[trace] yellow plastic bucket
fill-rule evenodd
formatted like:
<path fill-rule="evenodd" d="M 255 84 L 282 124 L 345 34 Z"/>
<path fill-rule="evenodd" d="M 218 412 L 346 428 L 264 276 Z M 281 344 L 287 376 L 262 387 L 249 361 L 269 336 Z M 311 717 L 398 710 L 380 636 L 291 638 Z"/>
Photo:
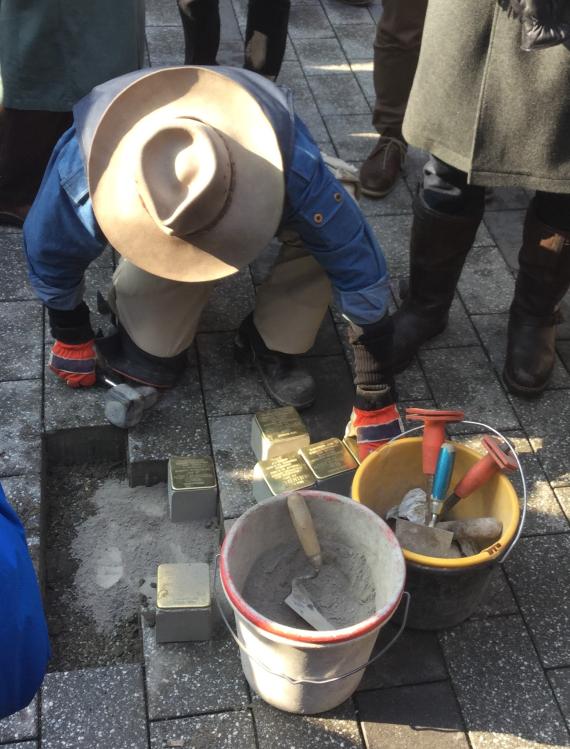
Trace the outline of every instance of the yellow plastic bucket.
<path fill-rule="evenodd" d="M 480 489 L 458 503 L 450 514 L 450 519 L 463 519 L 487 516 L 500 520 L 503 525 L 502 536 L 493 544 L 475 556 L 453 559 L 431 557 L 403 549 L 408 574 L 407 589 L 412 595 L 408 625 L 420 629 L 438 629 L 456 624 L 468 617 L 475 610 L 484 594 L 493 568 L 514 542 L 520 519 L 520 511 L 517 493 L 511 482 L 505 475 L 498 473 Z M 388 510 L 399 503 L 408 490 L 418 487 L 425 488 L 425 476 L 422 469 L 422 440 L 419 436 L 396 440 L 368 456 L 356 471 L 352 486 L 352 497 L 384 518 Z M 483 456 L 477 451 L 455 442 L 456 458 L 450 486 L 454 487 L 469 468 Z"/>

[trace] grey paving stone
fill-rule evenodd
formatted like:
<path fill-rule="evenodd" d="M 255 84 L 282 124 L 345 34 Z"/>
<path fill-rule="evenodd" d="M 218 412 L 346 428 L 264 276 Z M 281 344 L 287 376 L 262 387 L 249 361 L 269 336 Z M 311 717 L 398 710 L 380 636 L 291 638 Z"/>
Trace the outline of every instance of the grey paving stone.
<path fill-rule="evenodd" d="M 564 366 L 566 372 L 570 372 L 570 341 L 560 340 L 556 344 L 558 355 Z M 554 366 L 558 366 L 558 363 Z"/>
<path fill-rule="evenodd" d="M 174 454 L 203 455 L 208 453 L 208 434 L 203 400 L 195 357 L 189 356 L 189 365 L 178 384 L 173 388 L 165 392 L 154 407 L 145 413 L 140 423 L 128 431 L 128 452 L 129 480 L 131 485 L 150 484 L 166 480 L 166 465 L 169 457 Z"/>
<path fill-rule="evenodd" d="M 42 691 L 42 748 L 47 749 L 110 749 L 147 749 L 147 741 L 143 687 L 141 668 L 136 664 L 47 674 Z"/>
<path fill-rule="evenodd" d="M 368 219 L 384 252 L 390 274 L 394 277 L 408 276 L 409 270 L 409 244 L 412 221 L 411 215 L 399 215 L 395 216 L 375 216 Z"/>
<path fill-rule="evenodd" d="M 249 699 L 240 663 L 238 649 L 233 640 L 218 637 L 210 641 L 196 643 L 156 645 L 154 630 L 143 623 L 143 633 L 148 705 L 148 713 L 151 720 L 191 716 L 206 712 L 218 712 L 243 708 L 248 705 Z"/>
<path fill-rule="evenodd" d="M 222 514 L 224 518 L 234 518 L 239 516 L 255 503 L 252 492 L 253 469 L 256 459 L 251 449 L 251 426 L 253 414 L 210 418 L 209 423 L 212 446 L 218 479 Z"/>
<path fill-rule="evenodd" d="M 177 5 L 169 0 L 146 0 L 146 15 L 145 19 L 147 28 L 154 26 L 179 26 L 181 21 Z"/>
<path fill-rule="evenodd" d="M 562 487 L 554 491 L 562 508 L 569 522 L 570 522 L 570 487 Z"/>
<path fill-rule="evenodd" d="M 428 153 L 422 150 L 409 145 L 408 149 L 406 163 L 407 167 L 406 178 L 413 195 L 416 191 L 417 183 L 422 181 L 423 177 L 423 169 L 429 157 Z"/>
<path fill-rule="evenodd" d="M 335 28 L 340 24 L 365 24 L 370 23 L 371 16 L 367 7 L 351 6 L 341 0 L 327 0 L 323 4 L 327 15 L 331 23 Z"/>
<path fill-rule="evenodd" d="M 343 353 L 343 346 L 341 342 L 331 315 L 328 310 L 317 334 L 314 345 L 305 356 L 325 356 L 339 354 Z"/>
<path fill-rule="evenodd" d="M 197 749 L 252 749 L 255 745 L 255 734 L 251 715 L 246 712 L 232 712 L 166 721 L 155 722 L 150 724 L 151 749 L 163 749 L 168 746 L 193 747 Z"/>
<path fill-rule="evenodd" d="M 314 716 L 296 715 L 278 711 L 255 696 L 253 703 L 253 710 L 256 723 L 259 749 L 273 749 L 273 747 L 303 747 L 303 749 L 363 749 L 354 709 L 351 703 L 347 701 L 334 710 Z"/>
<path fill-rule="evenodd" d="M 38 734 L 38 701 L 36 696 L 27 707 L 8 717 L 0 720 L 0 743 L 13 742 L 36 738 Z"/>
<path fill-rule="evenodd" d="M 272 402 L 263 389 L 261 382 L 255 371 L 235 362 L 233 355 L 233 343 L 234 335 L 230 333 L 210 333 L 197 336 L 197 343 L 201 368 L 207 375 L 203 380 L 204 397 L 209 416 L 215 416 L 253 412 L 271 407 Z"/>
<path fill-rule="evenodd" d="M 356 77 L 372 110 L 375 105 L 376 97 L 373 79 L 373 65 L 371 62 L 363 61 L 358 61 L 351 64 L 350 68 Z"/>
<path fill-rule="evenodd" d="M 375 26 L 372 20 L 369 18 L 367 22 L 360 24 L 339 24 L 335 25 L 335 30 L 339 38 L 341 44 L 348 59 L 351 63 L 357 60 L 363 60 L 372 61 L 374 52 L 373 44 L 375 33 Z"/>
<path fill-rule="evenodd" d="M 405 180 L 399 179 L 394 188 L 385 198 L 379 199 L 375 199 L 362 195 L 359 202 L 361 208 L 364 214 L 367 218 L 385 215 L 411 214 L 411 195 Z M 359 161 L 358 167 L 362 166 Z"/>
<path fill-rule="evenodd" d="M 519 613 L 519 610 L 510 588 L 506 579 L 502 565 L 497 565 L 491 574 L 488 585 L 481 602 L 475 612 L 471 615 L 470 619 L 480 619 L 502 615 L 515 614 Z"/>
<path fill-rule="evenodd" d="M 351 375 L 344 356 L 307 357 L 303 362 L 314 378 L 317 386 L 315 403 L 308 409 L 301 412 L 302 417 L 308 428 L 312 443 L 321 440 L 334 436 L 342 437 L 352 409 L 354 392 Z"/>
<path fill-rule="evenodd" d="M 565 718 L 567 725 L 570 730 L 570 669 L 563 669 L 559 670 L 552 670 L 547 672 L 548 677 L 552 686 L 562 712 Z"/>
<path fill-rule="evenodd" d="M 319 109 L 324 116 L 331 115 L 368 113 L 370 110 L 369 105 L 352 73 L 334 72 L 334 73 L 310 76 L 309 83 Z"/>
<path fill-rule="evenodd" d="M 441 650 L 435 633 L 431 632 L 406 629 L 392 648 L 366 669 L 364 676 L 358 688 L 359 691 L 436 681 L 447 678 L 447 671 Z M 398 625 L 390 623 L 381 630 L 372 655 L 373 656 L 381 649 L 385 647 L 398 630 Z"/>
<path fill-rule="evenodd" d="M 28 742 L 19 742 L 16 744 L 12 743 L 5 745 L 5 749 L 38 749 L 38 743 L 34 741 L 30 741 Z"/>
<path fill-rule="evenodd" d="M 184 40 L 182 27 L 181 23 L 174 26 L 152 26 L 147 29 L 146 34 L 151 66 L 169 65 L 179 65 L 183 64 L 184 58 Z"/>
<path fill-rule="evenodd" d="M 10 231 L 4 228 L 0 228 L 0 254 L 2 261 L 0 272 L 0 300 L 5 301 L 27 300 L 36 298 L 28 279 L 28 269 L 24 251 L 21 231 Z"/>
<path fill-rule="evenodd" d="M 523 188 L 501 188 L 495 187 L 488 191 L 486 196 L 485 207 L 486 212 L 522 209 L 526 209 L 529 202 L 529 197 Z"/>
<path fill-rule="evenodd" d="M 244 57 L 243 41 L 239 38 L 237 39 L 229 39 L 221 42 L 217 55 L 218 64 L 237 67 L 243 67 Z"/>
<path fill-rule="evenodd" d="M 456 294 L 453 300 L 449 315 L 448 326 L 442 333 L 426 342 L 422 348 L 426 350 L 430 349 L 451 348 L 458 346 L 469 346 L 478 345 L 479 341 L 470 318 L 467 314 L 461 301 Z"/>
<path fill-rule="evenodd" d="M 562 301 L 560 305 L 560 309 L 563 317 L 562 323 L 557 326 L 557 338 L 560 340 L 570 340 L 570 291 Z M 568 362 L 569 360 L 567 356 L 566 361 L 566 366 L 570 369 Z"/>
<path fill-rule="evenodd" d="M 22 522 L 27 535 L 33 536 L 40 534 L 41 519 L 40 515 L 41 511 L 42 491 L 40 474 L 36 473 L 23 476 L 9 477 L 2 478 L 2 483 L 6 496 Z"/>
<path fill-rule="evenodd" d="M 529 538 L 522 539 L 514 553 L 505 563 L 508 577 L 511 581 L 525 620 L 531 631 L 544 667 L 549 668 L 570 666 L 570 639 L 568 635 L 568 602 L 567 597 L 561 588 L 570 577 L 570 534 L 559 534 L 545 537 Z"/>
<path fill-rule="evenodd" d="M 520 248 L 522 236 L 522 230 L 524 219 L 525 211 L 503 211 L 495 213 L 490 212 L 485 215 L 484 222 L 488 229 L 490 234 L 497 245 L 509 267 L 516 269 L 518 268 L 518 253 Z"/>
<path fill-rule="evenodd" d="M 304 71 L 308 76 L 313 75 L 320 75 L 333 72 L 346 72 L 350 73 L 350 67 L 345 57 L 342 49 L 337 39 L 333 37 L 331 38 L 303 39 L 295 39 L 293 43 Z"/>
<path fill-rule="evenodd" d="M 221 22 L 221 36 L 222 42 L 229 40 L 238 40 L 242 43 L 242 37 L 233 6 L 230 0 L 221 0 L 219 5 Z"/>
<path fill-rule="evenodd" d="M 325 13 L 320 5 L 292 3 L 289 19 L 289 33 L 294 39 L 313 38 L 329 38 L 334 36 L 333 30 Z"/>
<path fill-rule="evenodd" d="M 570 465 L 568 459 L 570 452 L 570 431 L 567 426 L 570 419 L 570 398 L 567 390 L 555 390 L 545 393 L 535 401 L 512 397 L 512 402 L 515 410 L 521 420 L 523 426 L 552 486 L 564 486 L 570 484 Z"/>
<path fill-rule="evenodd" d="M 460 294 L 468 312 L 474 314 L 507 312 L 513 299 L 515 281 L 500 253 L 495 247 L 474 247 L 468 255 L 458 286 Z"/>
<path fill-rule="evenodd" d="M 330 115 L 324 118 L 326 125 L 333 143 L 340 157 L 348 161 L 361 161 L 367 158 L 378 137 L 377 131 L 372 127 L 370 115 Z"/>
<path fill-rule="evenodd" d="M 458 627 L 441 632 L 440 637 L 456 694 L 464 717 L 473 749 L 518 749 L 522 747 L 564 746 L 568 744 L 569 737 L 529 636 L 519 616 L 508 616 L 468 622 Z"/>
<path fill-rule="evenodd" d="M 199 332 L 206 332 L 236 330 L 241 322 L 254 307 L 255 295 L 254 288 L 249 268 L 245 268 L 236 274 L 220 281 L 213 288 L 207 304 L 200 318 L 199 327 Z"/>
<path fill-rule="evenodd" d="M 412 746 L 418 749 L 468 749 L 469 745 L 464 732 L 464 727 L 453 691 L 448 681 L 438 683 L 381 690 L 358 695 L 357 702 L 363 731 L 368 749 L 382 749 L 386 747 L 393 749 L 407 749 Z"/>
<path fill-rule="evenodd" d="M 466 347 L 467 348 L 425 351 L 420 352 L 420 359 L 439 408 L 463 408 L 469 420 L 490 424 L 497 429 L 517 429 L 519 424 L 510 404 L 497 380 L 491 367 L 480 348 Z M 470 427 L 459 426 L 455 429 L 472 431 Z"/>
<path fill-rule="evenodd" d="M 485 315 L 473 314 L 470 319 L 475 326 L 485 348 L 498 375 L 502 376 L 506 356 L 507 340 L 508 314 L 501 314 Z M 555 366 L 551 379 L 547 385 L 548 389 L 570 388 L 570 374 L 563 365 L 558 355 L 555 360 Z"/>
<path fill-rule="evenodd" d="M 41 402 L 42 396 L 40 379 L 15 382 L 0 382 L 0 476 L 12 476 L 39 472 L 41 463 Z"/>
<path fill-rule="evenodd" d="M 42 374 L 43 324 L 43 313 L 41 305 L 34 301 L 20 301 L 18 302 L 0 302 L 0 348 L 2 355 L 0 362 L 0 380 L 16 380 L 40 378 Z"/>

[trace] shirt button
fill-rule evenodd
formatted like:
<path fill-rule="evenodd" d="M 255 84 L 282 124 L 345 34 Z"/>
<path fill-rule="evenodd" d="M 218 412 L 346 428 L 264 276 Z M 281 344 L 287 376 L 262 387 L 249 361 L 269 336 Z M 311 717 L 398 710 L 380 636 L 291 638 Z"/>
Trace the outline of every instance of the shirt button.
<path fill-rule="evenodd" d="M 340 203 L 342 201 L 342 197 L 341 193 L 337 192 L 335 194 L 334 192 L 334 197 L 335 201 Z"/>
<path fill-rule="evenodd" d="M 313 218 L 315 223 L 319 225 L 320 224 L 323 222 L 323 218 L 324 218 L 322 213 L 318 212 L 319 213 L 315 213 Z"/>

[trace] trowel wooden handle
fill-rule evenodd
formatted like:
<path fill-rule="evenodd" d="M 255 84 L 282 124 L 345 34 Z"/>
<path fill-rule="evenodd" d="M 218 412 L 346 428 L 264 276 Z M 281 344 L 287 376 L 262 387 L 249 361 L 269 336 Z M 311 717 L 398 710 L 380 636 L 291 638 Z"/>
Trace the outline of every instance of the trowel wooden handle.
<path fill-rule="evenodd" d="M 301 494 L 295 493 L 288 496 L 287 503 L 291 519 L 302 547 L 309 560 L 318 571 L 322 565 L 321 548 L 316 533 L 312 517 L 309 510 L 304 497 Z"/>

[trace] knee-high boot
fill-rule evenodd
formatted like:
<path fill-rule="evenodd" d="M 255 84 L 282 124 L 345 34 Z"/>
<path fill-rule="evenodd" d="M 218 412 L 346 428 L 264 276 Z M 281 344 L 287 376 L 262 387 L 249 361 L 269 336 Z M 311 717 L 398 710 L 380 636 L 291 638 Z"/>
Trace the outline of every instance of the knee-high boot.
<path fill-rule="evenodd" d="M 543 391 L 553 370 L 555 358 L 555 325 L 560 321 L 559 304 L 570 286 L 570 232 L 561 232 L 544 224 L 537 216 L 533 200 L 527 212 L 521 249 L 519 253 L 519 271 L 509 317 L 507 354 L 503 376 L 505 383 L 510 391 L 520 396 L 535 397 Z"/>
<path fill-rule="evenodd" d="M 428 206 L 420 192 L 414 200 L 413 209 L 414 214 L 410 244 L 410 261 L 409 294 L 398 311 L 393 315 L 394 329 L 394 346 L 393 369 L 397 374 L 407 367 L 422 344 L 443 331 L 447 324 L 449 310 L 466 257 L 474 241 L 482 216 L 482 209 L 474 214 L 451 215 L 434 210 Z"/>

